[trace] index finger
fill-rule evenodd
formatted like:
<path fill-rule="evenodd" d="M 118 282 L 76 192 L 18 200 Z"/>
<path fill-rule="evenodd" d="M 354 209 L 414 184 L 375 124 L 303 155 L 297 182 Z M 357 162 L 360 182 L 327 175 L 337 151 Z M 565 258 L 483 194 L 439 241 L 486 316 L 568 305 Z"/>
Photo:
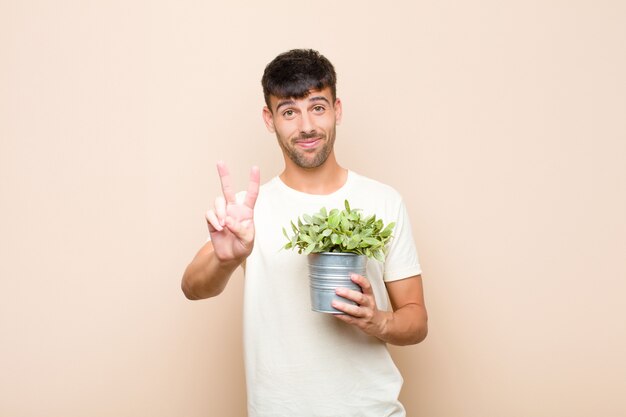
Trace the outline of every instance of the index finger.
<path fill-rule="evenodd" d="M 254 208 L 259 191 L 260 183 L 260 171 L 258 166 L 252 166 L 250 173 L 250 179 L 244 202 L 245 205 L 251 208 Z"/>
<path fill-rule="evenodd" d="M 219 161 L 217 164 L 218 173 L 220 177 L 221 186 L 225 200 L 226 200 L 227 204 L 236 202 L 235 193 L 232 187 L 229 170 L 226 165 L 223 161 Z"/>

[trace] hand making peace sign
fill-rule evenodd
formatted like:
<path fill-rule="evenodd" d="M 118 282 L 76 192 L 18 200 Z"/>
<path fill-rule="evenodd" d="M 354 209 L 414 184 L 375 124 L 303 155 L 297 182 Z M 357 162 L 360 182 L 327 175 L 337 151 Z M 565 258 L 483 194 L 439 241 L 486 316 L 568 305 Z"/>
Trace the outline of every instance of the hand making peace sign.
<path fill-rule="evenodd" d="M 250 180 L 243 203 L 236 202 L 235 193 L 232 187 L 229 170 L 224 162 L 218 162 L 217 167 L 220 178 L 223 195 L 216 198 L 213 210 L 207 211 L 206 218 L 215 254 L 219 260 L 224 262 L 233 261 L 242 262 L 252 251 L 255 233 L 253 217 L 254 209 L 260 186 L 260 172 L 258 167 L 252 167 L 250 171 Z"/>

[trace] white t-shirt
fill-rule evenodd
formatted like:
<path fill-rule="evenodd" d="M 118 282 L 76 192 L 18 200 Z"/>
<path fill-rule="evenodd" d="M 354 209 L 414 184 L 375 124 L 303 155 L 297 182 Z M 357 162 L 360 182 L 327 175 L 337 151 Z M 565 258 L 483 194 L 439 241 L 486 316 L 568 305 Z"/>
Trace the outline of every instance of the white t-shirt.
<path fill-rule="evenodd" d="M 366 274 L 372 284 L 379 309 L 391 310 L 384 283 L 418 275 L 421 271 L 406 210 L 400 195 L 391 187 L 349 171 L 347 180 L 343 187 L 329 195 L 311 195 L 288 188 L 277 176 L 261 187 L 255 209 L 255 243 L 253 251 L 246 261 L 244 307 L 244 343 L 249 417 L 359 417 L 406 416 L 398 397 L 403 380 L 390 356 L 385 343 L 330 315 L 311 311 L 306 256 L 298 254 L 296 250 L 281 250 L 287 241 L 282 232 L 282 226 L 291 231 L 290 222 L 305 214 L 317 213 L 321 207 L 342 209 L 347 198 L 352 208 L 362 209 L 364 215 L 375 214 L 386 223 L 396 222 L 390 248 L 384 265 L 374 260 L 368 260 Z"/>

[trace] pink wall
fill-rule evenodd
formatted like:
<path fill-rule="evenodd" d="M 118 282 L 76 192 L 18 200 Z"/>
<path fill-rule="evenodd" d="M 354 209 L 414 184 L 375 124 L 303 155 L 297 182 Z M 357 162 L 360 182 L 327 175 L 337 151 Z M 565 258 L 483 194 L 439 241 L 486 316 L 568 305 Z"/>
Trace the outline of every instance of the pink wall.
<path fill-rule="evenodd" d="M 197 303 L 185 300 L 179 288 L 182 271 L 207 236 L 202 215 L 220 188 L 213 162 L 222 158 L 230 164 L 239 186 L 244 186 L 249 165 L 259 164 L 264 181 L 280 172 L 282 160 L 274 138 L 262 126 L 260 78 L 265 64 L 280 52 L 295 47 L 314 47 L 329 57 L 337 67 L 345 120 L 338 131 L 337 154 L 342 165 L 395 186 L 406 197 L 422 262 L 430 325 L 430 337 L 421 345 L 391 349 L 406 379 L 402 398 L 411 416 L 448 417 L 626 416 L 624 296 L 626 289 L 626 53 L 626 3 L 617 1 L 535 2 L 460 1 L 366 3 L 353 1 L 305 3 L 276 1 L 249 7 L 186 1 L 142 2 L 3 2 L 0 12 L 0 415 L 15 417 L 245 416 L 245 396 L 241 344 L 241 275 L 236 275 L 222 297 Z"/>

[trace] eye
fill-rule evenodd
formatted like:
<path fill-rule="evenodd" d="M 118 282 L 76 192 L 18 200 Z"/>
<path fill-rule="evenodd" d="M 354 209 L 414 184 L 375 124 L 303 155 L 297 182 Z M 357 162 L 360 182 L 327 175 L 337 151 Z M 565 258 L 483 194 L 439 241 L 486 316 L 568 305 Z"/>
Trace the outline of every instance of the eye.
<path fill-rule="evenodd" d="M 323 106 L 319 105 L 313 107 L 313 111 L 317 113 L 322 113 L 326 110 L 325 109 Z"/>
<path fill-rule="evenodd" d="M 295 112 L 292 110 L 290 109 L 283 112 L 283 116 L 286 118 L 290 118 L 294 116 Z"/>

